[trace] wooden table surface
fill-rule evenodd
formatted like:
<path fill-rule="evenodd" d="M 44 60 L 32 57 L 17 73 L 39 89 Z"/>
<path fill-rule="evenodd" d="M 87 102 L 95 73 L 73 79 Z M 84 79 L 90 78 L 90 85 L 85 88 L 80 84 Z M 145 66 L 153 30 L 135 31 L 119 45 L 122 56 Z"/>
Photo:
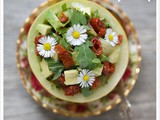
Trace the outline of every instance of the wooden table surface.
<path fill-rule="evenodd" d="M 79 119 L 67 118 L 53 113 L 44 109 L 40 106 L 31 98 L 22 85 L 20 78 L 17 71 L 16 62 L 16 41 L 18 37 L 20 27 L 23 25 L 25 18 L 31 13 L 32 9 L 36 7 L 45 0 L 4 0 L 4 28 L 5 34 L 4 32 L 5 37 L 4 42 L 4 76 L 4 108 L 4 116 L 5 120 L 58 120 L 56 119 L 63 120 L 81 120 Z M 129 95 L 129 99 L 132 103 L 133 115 L 134 120 L 156 120 L 156 8 L 156 0 L 151 0 L 150 4 L 147 0 L 121 0 L 119 4 L 121 8 L 125 11 L 133 22 L 138 32 L 140 40 L 142 47 L 142 58 L 143 58 L 142 62 L 141 71 L 137 82 L 133 90 Z M 118 107 L 117 107 L 99 116 L 86 118 L 84 119 L 88 120 L 119 120 L 118 115 Z M 111 0 L 115 2 L 117 0 Z"/>

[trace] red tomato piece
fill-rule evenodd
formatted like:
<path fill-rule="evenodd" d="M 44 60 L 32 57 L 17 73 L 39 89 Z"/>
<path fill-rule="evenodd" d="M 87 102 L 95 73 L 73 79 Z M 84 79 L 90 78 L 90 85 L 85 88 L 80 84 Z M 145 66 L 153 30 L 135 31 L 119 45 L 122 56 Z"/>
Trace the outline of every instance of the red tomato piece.
<path fill-rule="evenodd" d="M 36 47 L 39 42 L 39 38 L 40 40 L 43 36 L 44 38 L 44 35 L 39 35 L 35 37 L 34 42 L 36 45 Z"/>
<path fill-rule="evenodd" d="M 103 22 L 103 21 L 98 18 L 91 18 L 90 23 L 94 30 L 95 30 L 99 37 L 103 37 L 104 36 L 106 32 L 106 28 L 104 23 Z"/>
<path fill-rule="evenodd" d="M 105 76 L 107 73 L 112 74 L 113 74 L 115 70 L 115 65 L 111 63 L 107 62 L 104 62 L 103 65 L 103 71 L 102 72 Z"/>
<path fill-rule="evenodd" d="M 64 83 L 65 79 L 65 78 L 63 74 L 58 78 L 59 85 L 60 84 L 62 87 L 66 85 Z"/>
<path fill-rule="evenodd" d="M 120 45 L 122 43 L 123 37 L 124 36 L 120 35 L 118 37 L 118 41 L 117 45 Z"/>
<path fill-rule="evenodd" d="M 95 89 L 100 86 L 101 82 L 99 77 L 96 77 L 94 83 L 93 82 L 92 88 Z"/>
<path fill-rule="evenodd" d="M 62 12 L 59 17 L 59 19 L 62 23 L 66 23 L 69 19 L 66 15 L 65 17 L 65 14 Z"/>
<path fill-rule="evenodd" d="M 77 85 L 74 85 L 70 86 L 66 86 L 64 90 L 65 91 L 65 95 L 70 96 L 72 96 L 80 92 L 80 87 Z"/>
<path fill-rule="evenodd" d="M 58 56 L 64 65 L 66 69 L 67 68 L 74 66 L 74 61 L 69 52 L 65 49 L 59 44 L 55 46 L 55 51 L 57 52 Z"/>
<path fill-rule="evenodd" d="M 103 53 L 102 44 L 97 38 L 94 38 L 90 41 L 94 44 L 93 45 L 91 48 L 93 52 L 97 55 L 101 55 Z"/>

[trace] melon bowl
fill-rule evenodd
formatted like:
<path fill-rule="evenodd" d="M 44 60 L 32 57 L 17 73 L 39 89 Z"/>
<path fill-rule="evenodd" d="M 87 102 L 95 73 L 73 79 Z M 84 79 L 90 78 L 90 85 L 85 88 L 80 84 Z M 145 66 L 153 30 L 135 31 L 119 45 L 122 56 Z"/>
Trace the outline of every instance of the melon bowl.
<path fill-rule="evenodd" d="M 121 25 L 111 13 L 107 10 L 101 6 L 93 2 L 85 0 L 65 0 L 52 5 L 41 13 L 39 15 L 35 20 L 32 25 L 29 32 L 27 40 L 27 46 L 28 58 L 30 66 L 32 70 L 39 82 L 43 87 L 46 91 L 47 91 L 52 95 L 60 99 L 71 102 L 80 103 L 85 103 L 94 101 L 99 99 L 105 96 L 111 92 L 116 86 L 122 77 L 125 71 L 128 64 L 129 56 L 129 47 L 127 38 L 123 29 Z M 76 2 L 88 8 L 89 7 L 92 13 L 96 12 L 97 9 L 98 11 L 100 16 L 108 21 L 112 27 L 112 28 L 116 33 L 121 35 L 123 36 L 123 40 L 121 44 L 117 47 L 113 49 L 108 46 L 104 41 L 102 41 L 103 51 L 104 54 L 107 55 L 111 54 L 115 49 L 120 49 L 118 61 L 115 64 L 115 70 L 113 74 L 108 77 L 103 77 L 104 81 L 106 78 L 107 82 L 96 89 L 93 92 L 90 96 L 84 96 L 80 93 L 77 94 L 73 96 L 67 96 L 65 95 L 63 90 L 57 88 L 55 84 L 51 81 L 48 81 L 44 75 L 42 74 L 39 57 L 35 53 L 36 46 L 34 42 L 35 37 L 39 34 L 36 28 L 40 24 L 42 24 L 46 22 L 46 17 L 49 11 L 52 10 L 55 14 L 61 11 L 62 11 L 62 5 L 66 4 L 67 7 L 72 7 L 72 2 Z M 109 50 L 110 52 L 107 51 Z"/>

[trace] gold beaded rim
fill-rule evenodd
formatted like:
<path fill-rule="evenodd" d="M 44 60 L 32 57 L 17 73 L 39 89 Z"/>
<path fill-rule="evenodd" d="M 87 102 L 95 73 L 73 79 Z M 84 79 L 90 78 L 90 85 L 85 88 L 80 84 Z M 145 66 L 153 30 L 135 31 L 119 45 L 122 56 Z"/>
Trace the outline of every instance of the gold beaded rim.
<path fill-rule="evenodd" d="M 35 16 L 38 12 L 42 10 L 47 6 L 49 6 L 53 4 L 54 3 L 58 2 L 60 0 L 49 0 L 44 2 L 38 7 L 33 10 L 31 15 L 26 19 L 24 24 L 20 31 L 19 37 L 17 41 L 17 52 L 16 50 L 17 63 L 18 71 L 23 84 L 27 91 L 36 102 L 40 104 L 40 105 L 46 109 L 47 109 L 53 112 L 53 113 L 57 113 L 65 116 L 80 117 L 84 117 L 96 115 L 100 115 L 103 112 L 107 111 L 111 109 L 121 102 L 121 99 L 119 98 L 112 104 L 100 110 L 93 112 L 82 114 L 72 114 L 62 111 L 58 109 L 55 109 L 46 104 L 42 103 L 42 101 L 38 98 L 37 98 L 26 84 L 24 77 L 22 73 L 22 69 L 20 65 L 20 44 L 23 37 L 25 33 L 24 32 L 24 28 L 30 21 L 32 17 L 36 17 Z M 128 17 L 126 13 L 122 11 L 118 5 L 114 3 L 109 0 L 102 0 L 101 2 L 107 3 L 112 9 L 115 9 L 119 12 L 116 14 L 120 14 L 122 20 L 125 20 L 126 24 L 130 26 L 132 31 L 134 34 L 135 41 L 138 47 L 138 61 L 136 69 L 136 74 L 130 85 L 130 86 L 127 87 L 125 91 L 125 95 L 128 96 L 128 95 L 133 88 L 138 78 L 138 75 L 140 71 L 141 59 L 142 61 L 141 52 L 141 46 L 139 40 L 138 35 L 135 29 L 133 24 L 129 18 Z M 98 3 L 97 0 L 91 0 L 93 1 Z"/>

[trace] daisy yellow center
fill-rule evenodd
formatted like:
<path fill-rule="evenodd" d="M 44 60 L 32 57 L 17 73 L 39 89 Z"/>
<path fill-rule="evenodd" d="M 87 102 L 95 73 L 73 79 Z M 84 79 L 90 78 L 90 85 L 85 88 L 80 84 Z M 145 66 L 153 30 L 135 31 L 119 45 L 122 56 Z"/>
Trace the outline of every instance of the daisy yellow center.
<path fill-rule="evenodd" d="M 111 33 L 108 37 L 108 38 L 111 42 L 113 39 L 113 35 Z"/>
<path fill-rule="evenodd" d="M 89 76 L 88 75 L 84 75 L 83 80 L 87 82 L 88 80 L 89 82 Z"/>
<path fill-rule="evenodd" d="M 44 45 L 44 49 L 47 51 L 49 51 L 51 49 L 51 45 L 49 43 L 45 43 Z"/>
<path fill-rule="evenodd" d="M 75 39 L 78 39 L 80 37 L 80 33 L 76 31 L 74 31 L 73 34 L 72 34 Z"/>

